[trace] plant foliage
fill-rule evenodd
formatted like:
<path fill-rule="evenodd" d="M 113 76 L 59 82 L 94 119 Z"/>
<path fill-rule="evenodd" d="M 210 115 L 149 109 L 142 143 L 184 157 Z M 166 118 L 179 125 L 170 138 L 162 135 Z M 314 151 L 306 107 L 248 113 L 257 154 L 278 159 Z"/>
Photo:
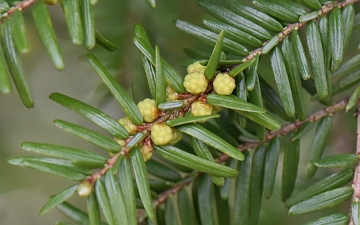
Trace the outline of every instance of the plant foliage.
<path fill-rule="evenodd" d="M 216 19 L 203 19 L 203 25 L 197 25 L 181 20 L 174 21 L 176 27 L 212 47 L 212 52 L 208 53 L 196 48 L 184 48 L 189 58 L 182 62 L 188 73 L 184 78 L 161 55 L 160 47 L 151 43 L 144 28 L 139 24 L 135 24 L 133 42 L 139 50 L 151 97 L 137 103 L 124 87 L 119 84 L 98 58 L 92 54 L 87 55 L 90 64 L 116 100 L 126 117 L 119 120 L 86 103 L 60 93 L 51 94 L 50 99 L 84 117 L 106 131 L 108 135 L 59 119 L 53 122 L 60 128 L 105 150 L 102 154 L 63 145 L 28 142 L 20 144 L 23 149 L 39 155 L 33 156 L 15 156 L 8 159 L 11 164 L 35 169 L 76 181 L 73 185 L 52 196 L 39 212 L 43 214 L 55 207 L 69 217 L 74 224 L 127 224 L 131 225 L 140 224 L 257 224 L 261 217 L 261 209 L 265 201 L 279 194 L 290 216 L 298 216 L 342 204 L 353 196 L 349 214 L 337 212 L 307 224 L 359 224 L 359 202 L 360 185 L 358 159 L 360 144 L 353 154 L 337 154 L 322 158 L 332 126 L 332 115 L 346 107 L 346 112 L 356 106 L 358 114 L 360 87 L 356 88 L 351 96 L 338 102 L 338 95 L 359 85 L 359 53 L 343 63 L 351 35 L 358 35 L 359 17 L 355 9 L 358 0 L 331 1 L 313 0 L 256 0 L 249 2 L 237 0 L 224 0 L 215 4 L 207 0 L 198 0 L 198 6 Z M 1 1 L 1 38 L 3 54 L 0 54 L 0 90 L 6 94 L 11 92 L 10 74 L 24 106 L 31 108 L 34 104 L 25 77 L 20 54 L 30 51 L 22 10 L 31 10 L 38 33 L 56 69 L 61 70 L 66 66 L 53 29 L 46 4 L 58 4 L 55 0 L 25 0 L 21 1 Z M 95 30 L 94 8 L 97 2 L 93 0 L 59 0 L 72 42 L 91 50 L 97 43 L 111 52 L 117 48 Z M 317 124 L 307 162 L 306 174 L 310 178 L 321 168 L 343 168 L 298 192 L 294 192 L 299 167 L 301 139 L 310 123 Z M 86 212 L 66 201 L 75 193 L 86 198 L 87 207 Z M 313 101 L 328 106 L 322 110 L 310 113 L 305 98 L 310 95 Z M 282 166 L 280 191 L 275 188 L 278 164 Z M 264 62 L 272 65 L 268 71 L 260 70 Z M 149 5 L 155 9 L 155 1 L 148 0 Z M 353 179 L 353 186 L 347 185 Z M 69 224 L 63 221 L 56 224 Z"/>

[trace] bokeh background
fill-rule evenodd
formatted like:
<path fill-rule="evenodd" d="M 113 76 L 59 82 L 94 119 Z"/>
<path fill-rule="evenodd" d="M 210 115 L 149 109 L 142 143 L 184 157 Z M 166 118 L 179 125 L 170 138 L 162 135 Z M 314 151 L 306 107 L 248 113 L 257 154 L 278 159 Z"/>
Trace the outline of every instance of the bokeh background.
<path fill-rule="evenodd" d="M 71 181 L 33 170 L 9 165 L 5 158 L 30 154 L 20 148 L 19 144 L 24 141 L 51 143 L 98 151 L 95 147 L 57 128 L 53 123 L 53 119 L 62 119 L 101 131 L 82 117 L 51 101 L 48 97 L 52 92 L 59 92 L 81 100 L 99 108 L 115 118 L 120 118 L 122 113 L 116 102 L 111 99 L 95 73 L 86 59 L 87 51 L 81 46 L 76 46 L 72 44 L 69 38 L 63 14 L 60 7 L 57 5 L 48 7 L 50 11 L 54 28 L 58 37 L 66 62 L 66 70 L 59 72 L 53 67 L 35 29 L 31 14 L 31 7 L 24 12 L 31 48 L 31 52 L 22 56 L 24 66 L 28 81 L 36 106 L 32 109 L 26 109 L 22 104 L 16 91 L 6 96 L 0 94 L 0 225 L 44 225 L 53 224 L 59 219 L 67 220 L 60 212 L 55 209 L 40 217 L 38 214 L 40 209 L 47 201 L 50 196 L 73 184 Z M 204 45 L 176 28 L 173 23 L 176 18 L 200 24 L 203 17 L 210 17 L 200 10 L 195 1 L 167 0 L 157 0 L 157 9 L 153 10 L 146 4 L 145 0 L 107 0 L 98 2 L 95 7 L 96 29 L 119 47 L 115 52 L 110 53 L 98 46 L 90 52 L 96 55 L 123 86 L 137 90 L 134 94 L 137 101 L 148 95 L 148 91 L 142 87 L 146 82 L 141 64 L 140 54 L 132 42 L 134 23 L 141 23 L 147 31 L 152 43 L 159 45 L 163 57 L 180 73 L 185 75 L 186 70 L 178 63 L 186 57 L 182 49 L 186 46 L 198 47 L 211 50 L 209 46 Z M 275 196 L 268 200 L 264 200 L 264 206 L 262 211 L 261 224 L 302 224 L 320 216 L 340 211 L 347 212 L 350 204 L 343 204 L 337 208 L 296 218 L 291 218 L 286 215 L 286 210 L 279 197 L 280 187 L 277 181 Z M 332 146 L 326 149 L 325 155 L 330 155 L 340 151 L 345 152 L 355 152 L 355 120 L 351 114 L 340 113 L 334 116 L 333 130 L 328 144 Z M 325 175 L 331 172 L 327 170 L 319 170 L 317 175 L 310 180 L 304 176 L 305 167 L 303 162 L 299 168 L 299 176 L 295 192 L 301 191 L 304 187 L 318 180 Z M 301 158 L 304 163 L 307 157 L 306 151 L 310 148 L 315 125 L 312 125 L 302 141 L 302 149 Z M 360 42 L 359 35 L 353 35 L 349 48 L 352 49 L 347 57 L 356 53 L 356 46 Z M 84 207 L 85 200 L 75 196 L 69 200 L 80 207 Z M 308 101 L 309 108 L 308 113 L 313 112 L 322 107 Z M 260 70 L 265 72 L 269 70 L 266 61 Z"/>

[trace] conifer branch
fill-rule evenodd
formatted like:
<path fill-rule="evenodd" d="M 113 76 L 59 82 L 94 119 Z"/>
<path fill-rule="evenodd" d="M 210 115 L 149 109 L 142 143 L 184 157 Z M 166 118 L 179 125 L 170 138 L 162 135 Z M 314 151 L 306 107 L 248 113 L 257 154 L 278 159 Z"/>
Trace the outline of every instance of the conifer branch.
<path fill-rule="evenodd" d="M 279 131 L 270 131 L 266 136 L 265 141 L 255 143 L 247 142 L 241 145 L 238 149 L 242 151 L 255 148 L 260 145 L 264 144 L 268 142 L 274 138 L 280 136 L 284 136 L 289 133 L 296 130 L 308 122 L 313 122 L 317 121 L 326 116 L 330 116 L 341 110 L 345 108 L 348 102 L 348 96 L 338 103 L 328 107 L 322 109 L 307 117 L 307 119 L 303 121 L 296 121 L 283 126 Z M 181 189 L 193 183 L 193 181 L 199 177 L 203 173 L 195 173 L 190 175 L 175 185 L 171 188 L 161 193 L 158 198 L 153 201 L 155 206 L 157 207 L 166 202 L 166 199 L 175 194 Z M 357 133 L 358 143 L 357 154 L 360 154 L 360 117 L 358 117 L 358 129 Z M 229 156 L 224 154 L 217 158 L 215 162 L 222 163 L 228 160 Z M 147 217 L 143 215 L 147 213 L 144 211 L 138 214 L 138 221 L 141 222 Z M 357 166 L 357 170 L 358 170 L 356 174 L 360 177 L 360 166 Z M 360 182 L 357 182 L 358 190 L 360 194 Z"/>
<path fill-rule="evenodd" d="M 166 200 L 169 196 L 177 193 L 181 188 L 185 187 L 190 184 L 203 173 L 199 173 L 197 172 L 191 174 L 186 178 L 176 184 L 175 185 L 174 187 L 170 189 L 165 191 L 159 195 L 159 198 L 154 201 L 154 206 L 158 206 L 166 202 Z"/>
<path fill-rule="evenodd" d="M 311 21 L 317 20 L 323 16 L 329 13 L 335 8 L 337 7 L 342 8 L 346 6 L 347 5 L 355 3 L 360 1 L 360 0 L 346 0 L 342 2 L 332 3 L 331 3 L 324 6 L 319 10 L 313 12 L 317 12 L 317 17 L 314 18 L 308 21 L 303 22 L 299 22 L 286 26 L 281 32 L 276 35 L 279 36 L 279 43 L 283 40 L 288 36 L 295 30 L 297 30 L 302 27 L 306 24 Z M 250 54 L 242 60 L 242 64 L 243 63 L 257 57 L 257 55 L 261 55 L 264 47 L 268 41 L 262 44 L 264 45 L 250 52 Z M 233 68 L 239 65 L 237 64 L 233 66 L 231 67 Z"/>
<path fill-rule="evenodd" d="M 345 108 L 349 98 L 345 98 L 344 100 L 332 106 L 323 109 L 311 115 L 305 121 L 295 121 L 284 126 L 278 131 L 272 131 L 267 134 L 264 141 L 254 143 L 252 142 L 246 142 L 239 146 L 239 151 L 242 151 L 255 148 L 258 146 L 266 143 L 278 136 L 284 136 L 289 133 L 296 130 L 308 122 L 315 122 L 326 116 L 331 115 Z M 170 119 L 181 117 L 187 111 L 191 104 L 191 103 L 204 97 L 213 91 L 211 82 L 210 82 L 205 92 L 200 96 L 190 94 L 186 94 L 180 97 L 181 100 L 186 100 L 185 106 L 181 109 L 173 111 L 171 114 L 160 112 L 157 119 L 153 122 L 144 124 L 137 127 L 137 132 L 150 131 L 152 124 L 159 122 L 165 122 Z M 284 28 L 283 31 L 278 34 L 280 43 L 295 30 L 297 30 L 309 22 L 317 19 L 329 13 L 336 7 L 342 8 L 349 4 L 352 4 L 360 1 L 360 0 L 344 0 L 346 1 L 335 3 L 327 4 L 317 11 L 317 17 L 314 18 L 308 21 L 291 24 Z M 182 188 L 192 183 L 196 176 L 190 176 L 170 189 L 163 192 L 157 200 L 154 200 L 154 205 L 157 206 L 163 204 L 170 195 L 175 194 Z M 125 156 L 130 150 L 124 148 L 121 152 L 109 159 L 105 167 L 91 175 L 87 180 L 92 184 L 109 170 L 113 166 L 120 155 Z M 265 42 L 262 47 L 254 50 L 246 57 L 242 61 L 243 63 L 261 55 L 264 46 L 268 42 Z M 227 155 L 223 155 L 216 159 L 216 162 L 221 163 L 227 161 L 230 157 Z M 140 221 L 145 217 L 141 214 L 137 216 Z M 238 64 L 231 66 L 228 70 L 237 66 Z M 144 141 L 149 140 L 146 137 Z M 202 173 L 196 173 L 199 175 Z"/>
<path fill-rule="evenodd" d="M 2 14 L 2 18 L 0 20 L 0 25 L 7 19 L 17 10 L 23 11 L 25 9 L 29 7 L 34 4 L 37 0 L 25 0 L 21 2 L 13 6 L 14 7 L 9 8 L 9 10 Z"/>
<path fill-rule="evenodd" d="M 211 82 L 204 93 L 199 95 L 187 94 L 180 94 L 179 97 L 180 100 L 185 100 L 186 104 L 181 108 L 168 113 L 163 112 L 159 110 L 158 117 L 154 122 L 146 123 L 142 125 L 137 126 L 137 132 L 147 132 L 146 136 L 142 142 L 145 145 L 152 145 L 150 139 L 150 134 L 151 126 L 156 123 L 163 123 L 170 119 L 178 118 L 183 117 L 186 112 L 190 107 L 192 103 L 198 100 L 206 98 L 206 94 L 210 94 L 213 90 Z M 88 182 L 92 185 L 94 185 L 96 181 L 102 177 L 117 161 L 121 157 L 125 157 L 131 150 L 131 149 L 124 147 L 120 152 L 116 154 L 109 158 L 107 162 L 103 168 L 95 172 L 91 175 L 84 180 Z M 133 138 L 129 136 L 125 141 L 126 144 Z M 163 203 L 161 200 L 159 202 Z M 167 196 L 165 199 L 166 200 Z"/>
<path fill-rule="evenodd" d="M 280 130 L 276 131 L 271 131 L 265 136 L 265 140 L 264 141 L 253 143 L 255 142 L 246 142 L 241 145 L 238 149 L 242 151 L 255 148 L 258 146 L 268 142 L 271 140 L 276 137 L 284 136 L 289 133 L 296 130 L 308 122 L 313 122 L 317 121 L 326 116 L 330 116 L 341 110 L 345 108 L 348 102 L 349 97 L 347 97 L 338 103 L 320 110 L 309 116 L 308 116 L 306 120 L 302 121 L 295 121 L 295 122 L 284 125 Z"/>
<path fill-rule="evenodd" d="M 324 117 L 329 116 L 345 108 L 348 102 L 348 98 L 344 98 L 341 102 L 325 108 L 309 116 L 303 121 L 297 121 L 284 125 L 279 131 L 271 131 L 266 135 L 264 140 L 259 142 L 243 142 L 237 149 L 241 151 L 253 149 L 270 141 L 275 137 L 284 136 L 298 129 L 308 123 L 317 121 Z M 201 95 L 188 93 L 179 94 L 179 99 L 185 102 L 182 108 L 167 112 L 163 111 L 159 111 L 156 118 L 153 122 L 149 122 L 142 125 L 137 126 L 136 131 L 143 132 L 146 137 L 141 139 L 140 143 L 151 145 L 149 133 L 153 124 L 158 123 L 162 123 L 175 118 L 183 117 L 190 107 L 192 103 L 199 100 L 206 101 L 206 96 L 211 93 L 214 93 L 212 80 L 211 79 L 206 89 Z M 359 1 L 359 0 L 346 0 L 342 2 L 328 4 L 324 6 L 319 10 L 312 12 L 317 15 L 309 20 L 288 25 L 281 32 L 276 35 L 278 38 L 276 45 L 290 35 L 295 30 L 297 30 L 309 22 L 316 20 L 330 12 L 337 7 L 341 8 Z M 152 201 L 154 207 L 158 207 L 165 203 L 170 196 L 178 193 L 183 188 L 193 183 L 203 173 L 194 171 L 182 179 L 171 188 L 160 193 L 158 198 Z M 124 146 L 121 151 L 111 156 L 103 167 L 96 171 L 85 179 L 91 186 L 109 170 L 123 157 L 127 157 L 131 147 Z M 38 0 L 25 0 L 12 7 L 1 16 L 3 16 L 0 20 L 0 25 L 13 14 L 17 10 L 22 11 L 33 4 Z M 360 162 L 356 167 L 353 183 L 354 193 L 353 198 L 353 202 L 358 202 L 360 194 Z M 264 47 L 268 42 L 265 42 L 262 47 L 254 50 L 245 58 L 241 61 L 244 63 L 262 54 Z M 360 118 L 358 115 L 357 138 L 357 145 L 356 154 L 360 155 Z M 145 209 L 138 213 L 137 218 L 140 224 L 144 222 L 147 217 Z M 216 162 L 221 164 L 229 159 L 229 155 L 224 154 L 217 158 Z M 237 63 L 226 70 L 230 70 L 238 65 Z M 131 138 L 124 139 L 125 143 L 129 143 Z M 360 102 L 356 114 L 360 114 Z"/>
<path fill-rule="evenodd" d="M 107 162 L 103 168 L 97 171 L 85 179 L 85 181 L 89 182 L 92 186 L 94 185 L 96 181 L 102 177 L 107 171 L 111 169 L 113 165 L 117 162 L 118 159 L 124 155 L 124 150 L 114 155 L 113 157 L 109 158 Z"/>

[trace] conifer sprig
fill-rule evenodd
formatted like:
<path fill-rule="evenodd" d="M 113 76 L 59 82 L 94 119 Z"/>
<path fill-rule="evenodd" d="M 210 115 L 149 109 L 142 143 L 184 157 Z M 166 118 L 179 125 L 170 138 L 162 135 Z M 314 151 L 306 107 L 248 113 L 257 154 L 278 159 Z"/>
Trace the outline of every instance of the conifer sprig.
<path fill-rule="evenodd" d="M 358 0 L 345 0 L 345 1 L 326 4 L 320 9 L 316 11 L 312 11 L 311 13 L 303 15 L 303 17 L 302 15 L 303 21 L 293 23 L 285 27 L 284 27 L 282 31 L 273 37 L 277 37 L 275 42 L 271 44 L 272 46 L 270 49 L 268 45 L 267 45 L 270 41 L 270 40 L 263 43 L 263 46 L 256 49 L 252 51 L 243 59 L 242 58 L 242 63 L 244 63 L 255 58 L 259 55 L 268 53 L 271 49 L 271 48 L 277 45 L 283 40 L 287 37 L 292 34 L 292 32 L 296 31 L 308 23 L 317 20 L 326 15 L 330 13 L 335 8 L 343 8 L 346 6 L 360 1 Z M 239 65 L 234 65 L 228 69 L 230 69 L 230 70 Z M 266 52 L 264 52 L 264 48 L 267 48 Z M 303 19 L 306 18 L 309 17 L 309 19 Z M 301 16 L 300 19 L 301 20 Z"/>
<path fill-rule="evenodd" d="M 310 121 L 310 123 L 318 121 L 322 118 L 328 116 L 332 116 L 338 112 L 344 109 L 348 103 L 348 96 L 341 101 L 331 106 L 326 107 L 308 116 L 306 120 L 302 121 L 297 121 L 284 125 L 280 130 L 276 131 L 270 131 L 266 136 L 265 140 L 261 142 L 246 142 L 241 144 L 238 148 L 239 151 L 245 151 L 251 149 L 255 149 L 259 146 L 266 144 L 275 138 L 285 136 L 292 132 L 302 128 L 302 126 L 307 125 Z M 166 202 L 166 199 L 174 195 L 183 188 L 191 184 L 203 174 L 201 173 L 192 173 L 171 188 L 161 193 L 157 199 L 153 200 L 154 204 L 154 207 L 158 207 Z M 216 162 L 221 164 L 229 160 L 231 158 L 227 155 L 223 154 L 216 158 Z M 142 222 L 146 217 L 145 211 L 141 211 L 143 212 L 138 215 L 138 222 Z M 356 184 L 360 194 L 360 179 L 358 183 L 355 174 L 353 184 L 357 183 Z M 360 197 L 355 198 L 355 185 L 354 187 L 354 201 Z M 359 165 L 356 169 L 359 170 Z"/>
<path fill-rule="evenodd" d="M 231 215 L 236 215 L 232 220 L 255 224 L 259 221 L 262 197 L 270 198 L 274 189 L 274 182 L 280 151 L 279 137 L 286 136 L 281 186 L 282 199 L 289 208 L 289 215 L 301 215 L 337 205 L 347 200 L 353 192 L 353 187 L 342 187 L 352 177 L 353 169 L 344 169 L 340 174 L 347 174 L 334 183 L 332 176 L 316 183 L 301 194 L 292 194 L 295 186 L 300 156 L 300 138 L 308 124 L 319 121 L 308 163 L 308 177 L 314 176 L 317 167 L 353 167 L 356 155 L 338 155 L 327 158 L 321 158 L 326 142 L 326 135 L 321 135 L 322 131 L 330 132 L 332 115 L 340 110 L 352 108 L 360 95 L 358 90 L 351 97 L 333 105 L 331 97 L 350 88 L 360 82 L 356 57 L 341 65 L 346 43 L 352 30 L 345 27 L 354 23 L 344 12 L 354 13 L 353 3 L 360 0 L 347 0 L 321 6 L 319 0 L 303 1 L 272 1 L 256 0 L 252 2 L 255 7 L 233 0 L 224 0 L 226 7 L 199 0 L 199 6 L 222 22 L 204 20 L 204 24 L 209 30 L 181 21 L 176 22 L 177 27 L 215 47 L 209 55 L 193 50 L 187 52 L 194 58 L 182 63 L 188 67 L 185 79 L 161 56 L 159 46 L 153 47 L 141 25 L 135 25 L 134 43 L 140 52 L 152 99 L 147 98 L 137 103 L 114 78 L 94 55 L 88 53 L 88 58 L 92 66 L 125 113 L 125 117 L 118 120 L 83 102 L 58 93 L 50 94 L 51 99 L 77 113 L 110 133 L 111 138 L 84 127 L 60 120 L 53 121 L 57 126 L 105 150 L 109 157 L 86 150 L 51 144 L 26 142 L 20 145 L 23 149 L 47 156 L 14 157 L 7 160 L 12 164 L 28 167 L 77 181 L 78 183 L 62 191 L 50 199 L 42 209 L 41 214 L 56 206 L 79 224 L 77 217 L 90 224 L 101 224 L 100 209 L 108 224 L 132 224 L 150 222 L 157 217 L 170 224 L 176 223 L 176 209 L 170 197 L 180 193 L 184 198 L 178 200 L 179 208 L 192 204 L 195 209 L 190 220 L 206 224 L 216 224 L 216 217 L 229 219 Z M 71 14 L 71 5 L 63 6 L 74 44 L 82 44 L 90 50 L 95 44 L 95 40 L 109 49 L 115 49 L 104 38 L 100 38 L 94 27 L 93 6 L 97 1 L 82 0 L 84 4 L 77 4 L 81 17 L 76 20 Z M 53 60 L 62 58 L 60 49 L 51 52 L 52 47 L 57 45 L 55 35 L 47 36 L 41 25 L 42 16 L 48 18 L 46 3 L 38 1 L 34 8 L 34 19 L 39 22 L 38 31 L 58 70 L 64 68 L 63 60 Z M 257 72 L 263 55 L 269 53 L 277 91 Z M 312 95 L 314 100 L 330 105 L 308 116 L 303 98 L 303 88 Z M 81 197 L 87 197 L 88 215 L 65 202 L 76 190 Z M 351 219 L 356 220 L 359 207 L 359 166 L 355 166 L 354 193 Z M 311 61 L 308 65 L 306 55 L 297 31 L 306 25 L 306 42 Z M 346 215 L 334 215 L 319 220 L 349 220 Z M 288 123 L 282 126 L 267 110 L 271 111 Z M 2 34 L 4 40 L 10 38 L 10 22 Z M 24 1 L 13 7 L 29 6 L 36 1 Z M 192 197 L 190 201 L 184 188 L 191 184 Z M 236 200 L 233 207 L 227 199 L 233 195 Z M 272 4 L 282 10 L 281 16 L 276 13 Z M 232 179 L 241 173 L 235 185 L 231 185 Z M 307 12 L 302 5 L 314 11 Z M 156 2 L 150 1 L 153 8 Z M 53 31 L 50 25 L 46 30 Z M 332 81 L 333 73 L 337 80 Z M 330 183 L 329 187 L 320 186 Z"/>

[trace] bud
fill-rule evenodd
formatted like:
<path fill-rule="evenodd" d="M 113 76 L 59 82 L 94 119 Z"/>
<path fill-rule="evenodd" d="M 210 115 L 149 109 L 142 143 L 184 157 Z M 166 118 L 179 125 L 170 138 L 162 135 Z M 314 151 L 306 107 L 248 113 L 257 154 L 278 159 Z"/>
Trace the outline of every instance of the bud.
<path fill-rule="evenodd" d="M 151 122 L 155 120 L 158 116 L 158 110 L 156 106 L 156 100 L 147 98 L 142 101 L 140 101 L 137 105 L 143 117 L 145 122 Z"/>
<path fill-rule="evenodd" d="M 171 101 L 180 99 L 179 98 L 178 93 L 173 90 L 170 86 L 167 86 L 166 91 L 166 101 Z"/>
<path fill-rule="evenodd" d="M 206 89 L 208 84 L 208 80 L 206 79 L 205 75 L 197 72 L 192 72 L 194 73 L 190 73 L 185 76 L 183 84 L 187 92 L 194 94 L 199 94 L 203 92 L 205 92 Z"/>
<path fill-rule="evenodd" d="M 212 105 L 211 105 L 206 102 L 198 100 L 198 101 L 193 102 L 191 105 L 191 112 L 192 116 L 198 116 L 211 115 L 213 111 L 213 109 Z"/>
<path fill-rule="evenodd" d="M 215 114 L 219 112 L 223 109 L 223 107 L 214 105 L 211 106 L 213 107 L 212 114 Z"/>
<path fill-rule="evenodd" d="M 176 129 L 174 128 L 172 128 L 172 138 L 168 144 L 170 145 L 174 145 L 182 139 L 182 133 Z"/>
<path fill-rule="evenodd" d="M 236 86 L 235 81 L 236 80 L 227 74 L 224 74 L 220 73 L 218 74 L 217 74 L 215 79 L 213 83 L 213 86 L 216 93 L 220 95 L 229 95 L 232 93 Z"/>
<path fill-rule="evenodd" d="M 92 192 L 92 187 L 93 187 L 89 182 L 88 180 L 85 180 L 81 183 L 80 183 L 77 189 L 77 192 L 79 196 L 85 198 L 89 196 Z"/>
<path fill-rule="evenodd" d="M 167 125 L 163 123 L 156 123 L 152 125 L 151 130 L 151 139 L 155 145 L 167 145 L 172 139 L 172 128 Z"/>
<path fill-rule="evenodd" d="M 206 68 L 206 66 L 201 65 L 200 62 L 196 62 L 192 64 L 190 64 L 187 68 L 187 72 L 190 73 L 196 72 L 199 73 L 204 74 L 204 72 Z"/>
<path fill-rule="evenodd" d="M 124 117 L 118 120 L 118 122 L 128 131 L 129 135 L 133 135 L 135 134 L 137 130 L 137 126 L 133 124 L 131 120 L 127 117 Z"/>
<path fill-rule="evenodd" d="M 113 140 L 114 140 L 122 147 L 124 147 L 126 145 L 126 141 L 125 140 L 114 137 Z"/>
<path fill-rule="evenodd" d="M 148 145 L 144 145 L 140 147 L 140 150 L 142 154 L 143 158 L 145 162 L 149 160 L 152 156 L 153 152 L 153 147 Z"/>

